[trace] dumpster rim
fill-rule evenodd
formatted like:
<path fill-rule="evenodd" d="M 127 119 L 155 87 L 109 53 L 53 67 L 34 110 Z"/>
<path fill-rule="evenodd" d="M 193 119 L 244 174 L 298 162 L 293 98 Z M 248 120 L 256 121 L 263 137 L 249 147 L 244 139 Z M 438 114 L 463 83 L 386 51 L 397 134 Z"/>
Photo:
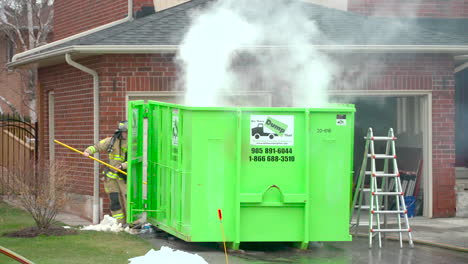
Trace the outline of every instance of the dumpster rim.
<path fill-rule="evenodd" d="M 177 104 L 162 102 L 153 100 L 149 100 L 146 102 L 150 105 L 158 105 L 180 109 L 186 110 L 197 111 L 229 111 L 236 112 L 240 111 L 244 112 L 253 111 L 258 112 L 262 111 L 277 112 L 303 112 L 307 111 L 312 113 L 315 112 L 347 112 L 352 113 L 356 112 L 355 104 L 329 104 L 326 106 L 318 108 L 289 107 L 206 107 L 188 106 Z M 142 100 L 129 101 L 131 103 L 136 102 L 134 103 L 142 102 Z"/>

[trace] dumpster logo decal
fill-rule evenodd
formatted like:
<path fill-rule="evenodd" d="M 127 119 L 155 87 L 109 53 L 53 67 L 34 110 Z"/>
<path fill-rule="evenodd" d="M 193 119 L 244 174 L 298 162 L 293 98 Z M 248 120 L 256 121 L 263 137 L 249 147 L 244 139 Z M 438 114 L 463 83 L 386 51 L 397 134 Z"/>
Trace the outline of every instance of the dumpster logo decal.
<path fill-rule="evenodd" d="M 286 130 L 288 126 L 286 124 L 282 123 L 281 122 L 270 117 L 268 119 L 267 117 L 266 124 L 265 122 L 266 127 L 282 136 Z"/>
<path fill-rule="evenodd" d="M 251 115 L 250 122 L 250 145 L 283 145 L 290 146 L 294 145 L 294 116 L 290 115 L 276 115 L 272 116 L 262 115 Z"/>
<path fill-rule="evenodd" d="M 346 126 L 346 115 L 342 115 L 338 114 L 336 118 L 336 125 L 341 126 Z"/>

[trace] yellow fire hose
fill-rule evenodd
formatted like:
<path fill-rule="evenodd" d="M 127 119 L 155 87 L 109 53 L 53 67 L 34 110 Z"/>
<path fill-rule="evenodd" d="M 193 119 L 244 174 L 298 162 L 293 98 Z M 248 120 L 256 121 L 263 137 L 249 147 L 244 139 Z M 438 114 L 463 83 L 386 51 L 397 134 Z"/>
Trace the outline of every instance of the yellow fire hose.
<path fill-rule="evenodd" d="M 8 249 L 1 246 L 0 247 L 0 253 L 1 253 L 15 260 L 20 263 L 25 264 L 34 264 L 33 262 L 20 255 L 13 251 Z"/>
<path fill-rule="evenodd" d="M 107 163 L 95 158 L 91 155 L 87 157 L 102 164 L 108 167 L 125 175 L 127 175 L 127 173 L 126 172 L 119 169 Z M 54 140 L 54 142 L 67 148 L 74 151 L 80 153 L 82 156 L 83 154 L 84 153 L 80 151 L 59 141 L 58 140 Z"/>

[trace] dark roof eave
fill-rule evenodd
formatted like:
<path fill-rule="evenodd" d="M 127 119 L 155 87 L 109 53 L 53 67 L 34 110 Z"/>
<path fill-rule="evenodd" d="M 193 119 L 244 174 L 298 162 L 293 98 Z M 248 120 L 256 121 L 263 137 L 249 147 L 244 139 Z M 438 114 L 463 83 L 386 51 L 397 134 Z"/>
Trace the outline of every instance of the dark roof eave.
<path fill-rule="evenodd" d="M 104 54 L 138 54 L 161 53 L 176 53 L 180 45 L 94 45 L 78 46 L 80 45 L 61 48 L 46 52 L 32 55 L 22 58 L 7 64 L 7 66 L 12 68 L 40 62 L 51 58 L 60 56 L 68 53 L 73 54 L 99 55 Z M 442 53 L 458 55 L 464 55 L 468 54 L 468 45 L 312 45 L 318 50 L 330 52 L 348 52 L 371 53 Z M 290 48 L 290 46 L 271 46 L 246 46 L 242 49 L 279 49 Z"/>

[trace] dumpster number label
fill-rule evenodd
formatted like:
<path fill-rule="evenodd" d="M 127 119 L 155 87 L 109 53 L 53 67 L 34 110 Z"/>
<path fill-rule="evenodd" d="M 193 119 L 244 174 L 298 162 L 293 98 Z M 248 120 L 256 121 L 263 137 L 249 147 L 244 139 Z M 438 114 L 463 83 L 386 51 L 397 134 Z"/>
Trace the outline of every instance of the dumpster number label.
<path fill-rule="evenodd" d="M 179 118 L 179 114 L 178 109 L 173 109 L 172 112 L 172 154 L 171 152 L 172 160 L 174 161 L 178 161 L 178 156 L 179 152 L 178 145 L 178 136 Z"/>
<path fill-rule="evenodd" d="M 172 120 L 172 145 L 177 146 L 178 144 L 178 134 L 179 116 L 175 113 L 173 113 Z"/>
<path fill-rule="evenodd" d="M 250 145 L 276 146 L 294 146 L 294 116 L 290 115 L 251 115 L 250 122 Z"/>

